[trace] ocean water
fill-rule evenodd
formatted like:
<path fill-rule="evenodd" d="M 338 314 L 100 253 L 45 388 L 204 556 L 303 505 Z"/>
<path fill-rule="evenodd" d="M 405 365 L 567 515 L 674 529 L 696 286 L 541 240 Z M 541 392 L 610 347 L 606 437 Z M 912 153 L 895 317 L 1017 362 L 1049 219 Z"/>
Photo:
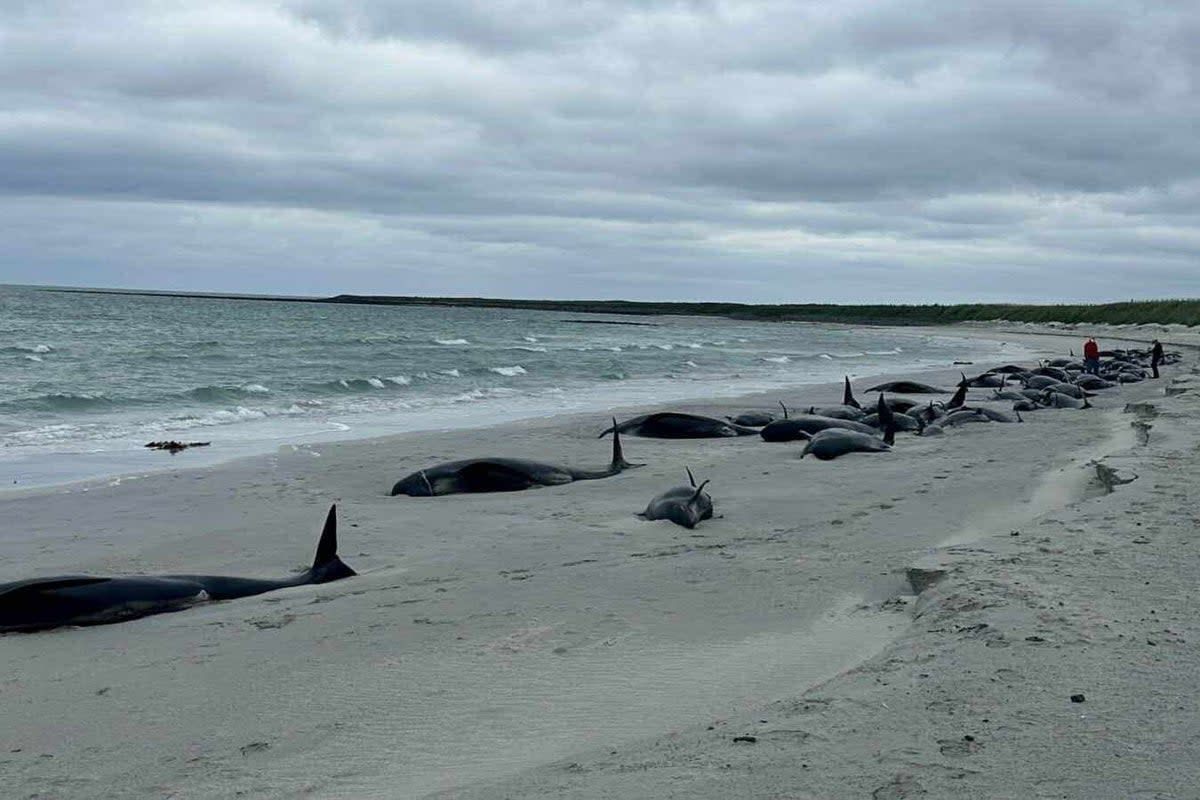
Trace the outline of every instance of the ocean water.
<path fill-rule="evenodd" d="M 495 309 L 380 306 L 69 293 L 0 285 L 0 490 L 176 466 L 190 466 L 273 450 L 281 445 L 366 437 L 414 430 L 467 427 L 558 413 L 607 410 L 616 406 L 745 393 L 906 369 L 948 365 L 951 361 L 1019 358 L 1017 346 L 912 332 L 694 318 L 654 318 Z M 212 442 L 212 446 L 172 456 L 142 447 L 154 438 Z"/>

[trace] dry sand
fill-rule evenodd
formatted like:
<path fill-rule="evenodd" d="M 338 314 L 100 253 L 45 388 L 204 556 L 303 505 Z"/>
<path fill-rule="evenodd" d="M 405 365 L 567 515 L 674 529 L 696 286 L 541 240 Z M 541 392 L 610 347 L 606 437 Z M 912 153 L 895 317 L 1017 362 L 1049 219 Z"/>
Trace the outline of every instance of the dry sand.
<path fill-rule="evenodd" d="M 1200 513 L 1188 494 L 1200 471 L 1200 387 L 1192 352 L 1164 378 L 1106 392 L 1094 411 L 1040 411 L 1022 425 L 977 425 L 928 440 L 901 434 L 895 452 L 820 463 L 796 458 L 801 447 L 750 438 L 673 442 L 628 438 L 625 456 L 648 465 L 610 479 L 511 494 L 422 499 L 386 497 L 392 481 L 415 468 L 454 458 L 502 454 L 597 467 L 608 460 L 603 419 L 562 417 L 494 428 L 295 448 L 214 468 L 0 495 L 0 581 L 43 574 L 184 571 L 273 576 L 307 564 L 328 502 L 341 503 L 341 554 L 361 576 L 114 625 L 0 637 L 0 775 L 5 797 L 538 797 L 613 798 L 1200 797 L 1200 721 L 1194 689 L 1200 668 L 1194 589 L 1200 546 L 1192 542 Z M 685 464 L 710 484 L 719 517 L 693 531 L 633 517 L 654 493 L 683 481 Z M 788 392 L 788 404 L 836 402 L 841 388 L 827 385 Z M 773 396 L 688 406 L 709 413 L 770 406 Z M 916 597 L 906 569 L 915 566 L 946 572 Z M 1106 492 L 1095 462 L 1137 479 Z M 1021 344 L 1058 355 L 1066 341 L 1022 334 Z M 1008 338 L 1012 332 L 974 327 L 953 333 Z M 956 370 L 922 376 L 948 386 Z M 1122 412 L 1127 403 L 1151 404 L 1141 415 Z"/>

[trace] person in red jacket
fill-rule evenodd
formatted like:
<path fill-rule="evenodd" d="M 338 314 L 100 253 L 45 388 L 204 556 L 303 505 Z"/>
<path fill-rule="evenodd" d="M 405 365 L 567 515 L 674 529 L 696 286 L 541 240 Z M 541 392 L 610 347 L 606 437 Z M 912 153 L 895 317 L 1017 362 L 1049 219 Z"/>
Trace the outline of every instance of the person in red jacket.
<path fill-rule="evenodd" d="M 1089 338 L 1085 344 L 1083 349 L 1085 370 L 1093 374 L 1098 374 L 1099 366 L 1099 348 L 1095 338 Z"/>

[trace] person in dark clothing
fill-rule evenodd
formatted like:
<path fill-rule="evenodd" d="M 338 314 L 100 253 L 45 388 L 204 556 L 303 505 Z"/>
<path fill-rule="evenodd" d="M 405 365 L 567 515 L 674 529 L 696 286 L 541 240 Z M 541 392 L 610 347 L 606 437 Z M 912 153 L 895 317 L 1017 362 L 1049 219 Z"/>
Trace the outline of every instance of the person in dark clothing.
<path fill-rule="evenodd" d="M 1155 339 L 1152 344 L 1151 357 L 1152 378 L 1160 378 L 1158 367 L 1163 360 L 1164 356 L 1164 352 L 1163 347 L 1159 340 Z"/>
<path fill-rule="evenodd" d="M 1099 349 L 1098 344 L 1094 338 L 1089 338 L 1085 344 L 1083 349 L 1085 370 L 1092 374 L 1098 374 L 1099 370 Z"/>

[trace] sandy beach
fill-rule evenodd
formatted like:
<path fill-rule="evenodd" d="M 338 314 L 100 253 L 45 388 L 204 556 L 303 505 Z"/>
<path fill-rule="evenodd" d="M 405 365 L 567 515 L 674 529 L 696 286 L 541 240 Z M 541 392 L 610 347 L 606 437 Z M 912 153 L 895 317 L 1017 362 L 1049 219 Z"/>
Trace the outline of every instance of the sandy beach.
<path fill-rule="evenodd" d="M 1151 332 L 1185 353 L 1163 378 L 1104 391 L 1091 411 L 1041 410 L 1021 425 L 973 425 L 936 438 L 900 434 L 894 452 L 800 461 L 800 446 L 747 438 L 677 441 L 626 438 L 625 458 L 647 465 L 608 479 L 515 493 L 423 499 L 386 496 L 395 479 L 433 462 L 501 454 L 587 467 L 608 462 L 607 419 L 595 415 L 554 417 L 495 427 L 296 447 L 226 465 L 0 494 L 0 582 L 38 575 L 184 572 L 276 576 L 307 566 L 328 504 L 339 503 L 341 556 L 360 576 L 111 625 L 0 637 L 0 775 L 7 797 L 752 798 L 1200 798 L 1200 661 L 1194 588 L 1200 557 L 1194 537 L 1200 518 L 1189 494 L 1200 473 L 1200 378 L 1191 335 Z M 686 482 L 685 465 L 709 484 L 718 517 L 690 530 L 634 516 L 656 492 Z M 953 329 L 953 335 L 1000 338 L 1055 357 L 1080 344 L 1085 330 L 1034 333 L 979 325 Z M 671 406 L 717 415 L 775 406 L 774 394 Z M 790 406 L 837 402 L 842 388 L 826 384 L 781 395 Z M 901 376 L 950 387 L 960 367 Z M 1104 486 L 1098 463 L 1130 483 Z"/>

